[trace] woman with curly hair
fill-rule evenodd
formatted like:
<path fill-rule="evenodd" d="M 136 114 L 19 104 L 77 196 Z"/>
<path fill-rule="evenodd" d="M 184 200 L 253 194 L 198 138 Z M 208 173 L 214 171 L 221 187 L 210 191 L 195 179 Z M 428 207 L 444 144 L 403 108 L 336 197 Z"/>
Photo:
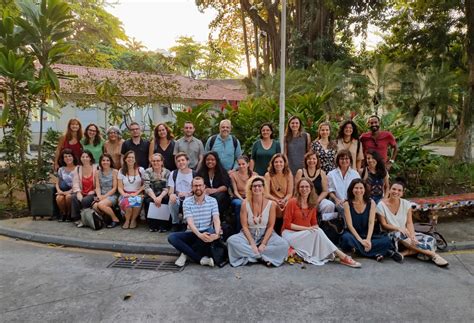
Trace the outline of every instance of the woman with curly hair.
<path fill-rule="evenodd" d="M 339 128 L 337 139 L 337 150 L 349 150 L 351 153 L 353 162 L 351 167 L 356 170 L 361 170 L 363 158 L 364 160 L 363 148 L 359 139 L 359 135 L 358 131 L 357 126 L 352 120 L 347 120 L 342 123 Z"/>

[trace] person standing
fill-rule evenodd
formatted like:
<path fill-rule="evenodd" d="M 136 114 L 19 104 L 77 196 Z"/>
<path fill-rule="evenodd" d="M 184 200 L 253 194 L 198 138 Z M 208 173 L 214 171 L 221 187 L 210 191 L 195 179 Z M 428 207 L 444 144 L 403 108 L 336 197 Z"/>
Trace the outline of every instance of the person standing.
<path fill-rule="evenodd" d="M 363 147 L 364 155 L 366 155 L 369 150 L 373 150 L 377 151 L 384 161 L 388 170 L 390 169 L 396 158 L 398 150 L 396 141 L 392 133 L 388 131 L 380 131 L 380 119 L 377 115 L 373 115 L 369 117 L 368 122 L 370 128 L 370 132 L 367 132 L 361 135 L 360 140 Z M 388 148 L 391 147 L 392 151 L 390 158 L 388 156 Z"/>
<path fill-rule="evenodd" d="M 88 150 L 93 154 L 94 160 L 98 161 L 100 158 L 103 152 L 104 141 L 101 135 L 100 130 L 97 125 L 91 123 L 85 128 L 84 135 L 81 141 L 82 147 L 83 145 L 83 150 Z"/>
<path fill-rule="evenodd" d="M 54 171 L 57 171 L 59 167 L 59 161 L 60 153 L 65 149 L 70 149 L 73 155 L 77 161 L 80 161 L 81 156 L 83 149 L 81 142 L 83 136 L 82 125 L 78 119 L 73 118 L 69 120 L 66 130 L 63 136 L 60 137 L 57 148 L 55 153 L 54 164 Z"/>
<path fill-rule="evenodd" d="M 121 137 L 121 133 L 120 129 L 116 126 L 110 126 L 107 130 L 107 139 L 104 144 L 104 153 L 107 153 L 111 155 L 113 160 L 114 168 L 118 170 L 122 167 L 121 154 L 121 149 L 124 141 Z"/>
<path fill-rule="evenodd" d="M 331 171 L 336 168 L 335 159 L 337 152 L 337 146 L 335 142 L 331 140 L 330 133 L 330 123 L 326 122 L 322 122 L 318 128 L 318 134 L 317 139 L 313 141 L 312 145 L 312 149 L 316 154 L 321 164 L 322 170 L 327 174 Z"/>
<path fill-rule="evenodd" d="M 311 139 L 308 133 L 304 132 L 301 120 L 298 116 L 293 116 L 289 118 L 285 132 L 285 138 L 284 153 L 287 158 L 290 170 L 293 176 L 297 173 L 298 169 L 303 168 L 304 162 L 304 156 L 311 148 Z"/>
<path fill-rule="evenodd" d="M 177 232 L 173 233 L 168 236 L 168 242 L 181 253 L 180 257 L 176 260 L 175 265 L 183 268 L 189 256 L 195 262 L 205 266 L 213 267 L 214 263 L 213 259 L 209 257 L 211 244 L 220 238 L 221 227 L 217 202 L 214 198 L 204 194 L 205 186 L 203 178 L 199 177 L 192 178 L 192 191 L 193 195 L 185 199 L 183 205 L 183 214 L 189 230 L 185 232 Z"/>
<path fill-rule="evenodd" d="M 143 169 L 147 169 L 149 164 L 149 141 L 141 138 L 141 129 L 140 125 L 136 122 L 131 122 L 128 128 L 131 133 L 131 138 L 125 141 L 122 145 L 121 151 L 122 159 L 123 161 L 123 157 L 128 151 L 132 151 L 135 153 L 136 161 L 139 167 L 142 167 Z"/>
<path fill-rule="evenodd" d="M 234 136 L 230 134 L 232 128 L 230 119 L 225 119 L 220 122 L 219 127 L 219 134 L 211 136 L 207 141 L 205 147 L 205 152 L 214 151 L 218 154 L 221 161 L 223 167 L 227 171 L 237 168 L 236 162 L 237 158 L 242 154 L 241 147 L 239 140 Z"/>
<path fill-rule="evenodd" d="M 277 140 L 274 140 L 273 129 L 271 123 L 264 123 L 260 128 L 260 139 L 254 142 L 252 149 L 251 158 L 249 166 L 251 170 L 255 171 L 259 176 L 264 176 L 267 170 L 270 161 L 273 155 L 277 153 L 281 153 L 281 149 L 280 144 Z"/>
<path fill-rule="evenodd" d="M 345 149 L 350 151 L 352 156 L 352 168 L 358 171 L 362 166 L 362 162 L 364 158 L 363 148 L 360 141 L 357 127 L 355 123 L 351 120 L 347 120 L 341 124 L 338 134 L 337 141 L 337 151 L 343 150 Z"/>
<path fill-rule="evenodd" d="M 189 121 L 185 121 L 183 131 L 184 135 L 185 136 L 177 140 L 175 144 L 173 153 L 175 156 L 180 152 L 186 153 L 189 158 L 189 167 L 195 171 L 201 161 L 204 154 L 204 147 L 202 141 L 193 136 L 195 131 L 195 128 L 193 123 Z"/>
<path fill-rule="evenodd" d="M 149 159 L 150 161 L 154 153 L 158 153 L 163 156 L 164 160 L 164 167 L 170 171 L 176 170 L 176 166 L 173 153 L 175 145 L 174 136 L 170 129 L 167 125 L 163 123 L 159 123 L 154 130 L 154 136 L 150 143 L 149 148 Z"/>

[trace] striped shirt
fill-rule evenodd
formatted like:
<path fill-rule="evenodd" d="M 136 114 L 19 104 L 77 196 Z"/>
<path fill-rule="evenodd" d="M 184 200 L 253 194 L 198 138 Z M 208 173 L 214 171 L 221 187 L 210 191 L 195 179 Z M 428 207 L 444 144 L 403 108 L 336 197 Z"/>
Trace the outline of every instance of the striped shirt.
<path fill-rule="evenodd" d="M 201 204 L 197 204 L 194 196 L 187 197 L 183 203 L 183 209 L 184 219 L 192 218 L 195 226 L 201 232 L 213 227 L 213 216 L 219 216 L 218 204 L 216 199 L 207 195 L 206 194 L 203 201 Z"/>

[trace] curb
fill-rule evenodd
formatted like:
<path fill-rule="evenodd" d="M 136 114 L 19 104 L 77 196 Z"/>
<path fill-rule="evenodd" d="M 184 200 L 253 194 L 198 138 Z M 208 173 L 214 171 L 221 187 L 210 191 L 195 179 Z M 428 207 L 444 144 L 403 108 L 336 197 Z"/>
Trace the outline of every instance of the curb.
<path fill-rule="evenodd" d="M 112 251 L 126 253 L 149 254 L 172 255 L 179 255 L 176 249 L 167 244 L 162 244 L 140 243 L 103 240 L 87 240 L 87 241 L 75 238 L 38 233 L 2 227 L 0 227 L 0 235 L 2 235 L 23 240 L 42 243 L 46 244 L 50 243 L 72 247 Z"/>
<path fill-rule="evenodd" d="M 465 242 L 460 242 L 448 243 L 448 248 L 447 246 L 446 250 L 440 251 L 442 250 L 436 250 L 439 251 L 441 253 L 447 252 L 458 251 L 466 250 L 470 250 L 474 249 L 474 241 L 463 241 Z"/>

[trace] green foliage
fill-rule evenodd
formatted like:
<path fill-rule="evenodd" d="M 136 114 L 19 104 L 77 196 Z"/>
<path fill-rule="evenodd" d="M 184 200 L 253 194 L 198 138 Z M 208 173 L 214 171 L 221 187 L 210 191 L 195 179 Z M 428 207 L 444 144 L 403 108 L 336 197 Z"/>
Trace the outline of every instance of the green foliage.
<path fill-rule="evenodd" d="M 195 128 L 195 132 L 194 136 L 204 141 L 211 135 L 211 108 L 211 104 L 205 103 L 196 106 L 190 109 L 183 111 L 175 111 L 176 118 L 176 122 L 169 125 L 171 127 L 172 131 L 175 136 L 179 137 L 183 136 L 183 129 L 185 121 L 190 121 L 194 124 Z"/>

